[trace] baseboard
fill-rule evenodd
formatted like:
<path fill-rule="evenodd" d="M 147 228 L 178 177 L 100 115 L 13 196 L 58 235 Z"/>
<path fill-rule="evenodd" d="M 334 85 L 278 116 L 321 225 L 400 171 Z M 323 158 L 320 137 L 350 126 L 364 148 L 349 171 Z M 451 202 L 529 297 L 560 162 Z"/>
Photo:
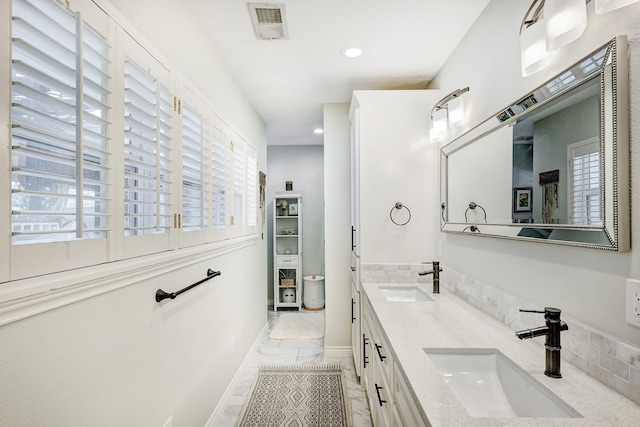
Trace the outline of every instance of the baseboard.
<path fill-rule="evenodd" d="M 350 346 L 332 346 L 330 347 L 325 347 L 324 351 L 325 355 L 329 355 L 333 354 L 340 355 L 344 355 L 345 353 L 350 354 L 352 353 L 352 347 Z"/>
<path fill-rule="evenodd" d="M 217 424 L 213 423 L 217 418 L 220 412 L 223 411 L 228 398 L 230 397 L 241 375 L 245 370 L 252 356 L 257 350 L 259 344 L 263 339 L 265 335 L 269 333 L 269 323 L 267 322 L 247 353 L 244 358 L 240 366 L 234 376 L 212 413 L 204 427 L 213 427 Z"/>

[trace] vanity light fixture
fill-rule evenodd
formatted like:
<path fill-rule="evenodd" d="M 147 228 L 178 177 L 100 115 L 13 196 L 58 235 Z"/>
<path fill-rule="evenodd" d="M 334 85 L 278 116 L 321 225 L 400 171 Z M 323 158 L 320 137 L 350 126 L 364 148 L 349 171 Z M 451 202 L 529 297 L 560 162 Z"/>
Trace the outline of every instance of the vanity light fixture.
<path fill-rule="evenodd" d="M 587 17 L 586 4 L 592 0 L 534 0 L 525 15 L 520 27 L 520 38 L 522 73 L 524 78 L 542 70 L 550 65 L 550 56 L 549 52 L 566 45 L 579 38 L 585 30 L 587 25 Z M 595 13 L 603 14 L 634 3 L 640 0 L 595 0 Z"/>
<path fill-rule="evenodd" d="M 457 126 L 461 125 L 464 119 L 464 105 L 461 95 L 470 90 L 468 87 L 462 89 L 458 89 L 450 93 L 435 104 L 431 111 L 430 120 L 431 118 L 430 135 L 430 140 L 433 142 L 441 140 L 446 136 L 449 125 L 453 126 Z"/>
<path fill-rule="evenodd" d="M 314 134 L 319 135 L 323 134 L 324 132 L 322 128 L 315 128 L 313 131 Z"/>

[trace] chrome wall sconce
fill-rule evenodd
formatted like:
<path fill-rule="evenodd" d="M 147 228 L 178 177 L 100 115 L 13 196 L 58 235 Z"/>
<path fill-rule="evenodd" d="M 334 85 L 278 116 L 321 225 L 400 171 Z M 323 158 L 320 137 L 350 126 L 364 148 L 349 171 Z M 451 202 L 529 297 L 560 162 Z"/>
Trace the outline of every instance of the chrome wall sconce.
<path fill-rule="evenodd" d="M 550 65 L 550 56 L 549 52 L 566 45 L 579 38 L 587 27 L 587 17 L 586 4 L 592 0 L 534 0 L 524 17 L 520 27 L 520 38 L 522 75 L 526 77 L 536 73 Z M 595 0 L 595 13 L 602 14 L 630 5 L 640 0 Z"/>
<path fill-rule="evenodd" d="M 431 121 L 430 132 L 430 140 L 433 142 L 441 140 L 446 136 L 449 125 L 454 126 L 460 126 L 464 120 L 464 104 L 461 95 L 469 91 L 469 87 L 461 89 L 458 89 L 450 93 L 437 102 L 431 111 L 430 117 Z"/>

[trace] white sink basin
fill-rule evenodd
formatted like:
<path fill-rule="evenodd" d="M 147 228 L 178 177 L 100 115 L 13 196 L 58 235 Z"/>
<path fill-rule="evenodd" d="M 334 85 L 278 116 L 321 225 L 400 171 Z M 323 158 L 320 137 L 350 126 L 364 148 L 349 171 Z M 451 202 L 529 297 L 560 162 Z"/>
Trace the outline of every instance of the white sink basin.
<path fill-rule="evenodd" d="M 379 288 L 387 301 L 398 302 L 434 301 L 427 293 L 416 287 L 412 286 L 391 286 L 389 287 L 381 287 Z"/>
<path fill-rule="evenodd" d="M 459 400 L 470 415 L 474 417 L 535 417 L 558 418 L 583 417 L 516 364 L 496 349 L 425 349 L 424 350 L 454 394 Z"/>

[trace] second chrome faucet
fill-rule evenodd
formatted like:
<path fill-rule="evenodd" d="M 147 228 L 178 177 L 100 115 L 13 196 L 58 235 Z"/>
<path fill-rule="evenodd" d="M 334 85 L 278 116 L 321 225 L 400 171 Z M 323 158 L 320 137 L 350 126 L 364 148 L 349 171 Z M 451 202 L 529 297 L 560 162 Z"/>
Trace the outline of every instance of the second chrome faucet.
<path fill-rule="evenodd" d="M 428 274 L 433 274 L 433 293 L 439 294 L 439 274 L 442 270 L 439 265 L 439 261 L 434 261 L 430 263 L 433 265 L 433 269 L 430 271 L 425 271 L 417 273 L 421 276 L 430 275 Z"/>

